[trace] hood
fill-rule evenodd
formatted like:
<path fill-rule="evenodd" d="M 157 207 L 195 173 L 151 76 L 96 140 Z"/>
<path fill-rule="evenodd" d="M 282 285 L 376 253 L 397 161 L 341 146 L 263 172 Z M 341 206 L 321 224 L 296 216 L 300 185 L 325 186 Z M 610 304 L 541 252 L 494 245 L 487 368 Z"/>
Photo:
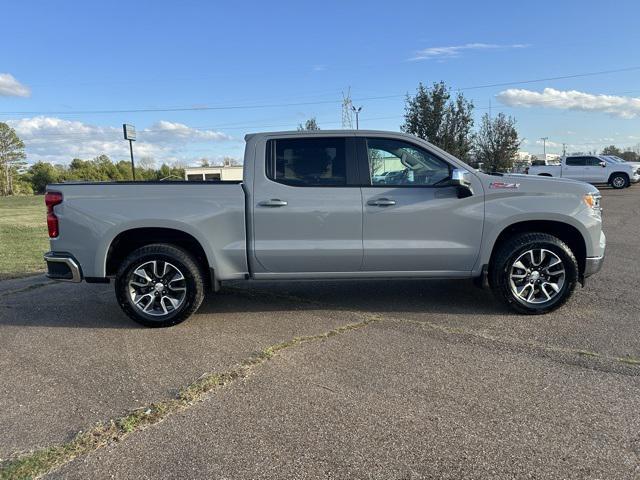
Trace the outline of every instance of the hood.
<path fill-rule="evenodd" d="M 486 189 L 490 191 L 510 190 L 513 191 L 546 193 L 559 192 L 573 192 L 578 194 L 593 193 L 600 191 L 597 188 L 590 184 L 577 180 L 560 177 L 551 177 L 534 175 L 518 174 L 491 175 L 482 173 L 482 179 Z"/>

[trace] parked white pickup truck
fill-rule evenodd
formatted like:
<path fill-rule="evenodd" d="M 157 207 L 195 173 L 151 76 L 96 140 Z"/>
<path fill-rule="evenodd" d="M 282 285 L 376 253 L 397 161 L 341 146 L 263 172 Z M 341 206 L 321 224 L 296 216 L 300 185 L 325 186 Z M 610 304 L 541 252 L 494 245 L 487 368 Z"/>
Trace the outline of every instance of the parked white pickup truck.
<path fill-rule="evenodd" d="M 69 281 L 108 282 L 114 278 L 117 301 L 132 319 L 149 326 L 176 325 L 197 310 L 207 289 L 216 291 L 224 281 L 251 280 L 441 278 L 473 278 L 490 285 L 497 296 L 518 312 L 533 314 L 548 312 L 565 303 L 578 283 L 601 268 L 606 242 L 601 227 L 600 193 L 594 186 L 566 179 L 549 180 L 537 177 L 489 175 L 474 170 L 458 159 L 416 137 L 400 133 L 342 130 L 338 131 L 266 133 L 246 135 L 243 181 L 85 183 L 48 185 L 46 199 L 51 250 L 45 257 L 50 278 Z"/>
<path fill-rule="evenodd" d="M 526 169 L 526 174 L 553 177 L 568 178 L 594 184 L 607 184 L 617 189 L 628 187 L 632 183 L 637 183 L 640 179 L 640 166 L 618 161 L 608 156 L 579 155 L 563 157 L 559 165 L 532 165 Z"/>

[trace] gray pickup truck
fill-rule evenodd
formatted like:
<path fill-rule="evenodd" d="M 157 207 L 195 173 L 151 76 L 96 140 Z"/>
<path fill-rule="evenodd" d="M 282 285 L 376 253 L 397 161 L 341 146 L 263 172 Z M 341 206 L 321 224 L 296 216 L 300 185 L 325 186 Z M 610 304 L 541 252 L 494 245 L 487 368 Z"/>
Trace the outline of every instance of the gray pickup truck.
<path fill-rule="evenodd" d="M 601 226 L 600 194 L 595 187 L 575 180 L 522 176 L 489 175 L 476 171 L 444 151 L 414 136 L 386 131 L 335 131 L 263 133 L 246 135 L 243 181 L 82 183 L 49 184 L 46 197 L 51 250 L 45 257 L 50 278 L 75 282 L 115 282 L 116 298 L 126 315 L 146 326 L 169 326 L 183 321 L 198 309 L 207 290 L 217 291 L 223 281 L 249 280 L 446 278 L 475 279 L 480 286 L 490 286 L 496 296 L 518 312 L 532 314 L 549 312 L 565 303 L 577 284 L 600 269 L 605 253 L 605 238 Z"/>

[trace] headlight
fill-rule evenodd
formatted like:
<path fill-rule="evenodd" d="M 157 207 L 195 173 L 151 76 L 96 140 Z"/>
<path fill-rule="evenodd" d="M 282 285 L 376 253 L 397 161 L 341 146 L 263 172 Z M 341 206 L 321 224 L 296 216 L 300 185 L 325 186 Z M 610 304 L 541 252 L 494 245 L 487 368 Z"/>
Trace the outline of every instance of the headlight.
<path fill-rule="evenodd" d="M 583 200 L 586 205 L 590 208 L 599 213 L 601 210 L 600 202 L 601 203 L 601 193 L 589 193 L 584 195 Z"/>

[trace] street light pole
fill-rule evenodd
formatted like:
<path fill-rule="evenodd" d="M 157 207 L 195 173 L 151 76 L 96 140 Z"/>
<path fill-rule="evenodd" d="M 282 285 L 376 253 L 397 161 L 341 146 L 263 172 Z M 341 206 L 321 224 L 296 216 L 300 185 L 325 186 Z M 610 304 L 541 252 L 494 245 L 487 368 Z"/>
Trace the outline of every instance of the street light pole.
<path fill-rule="evenodd" d="M 359 127 L 359 114 L 362 109 L 362 106 L 361 106 L 357 108 L 354 106 L 352 106 L 352 110 L 355 112 L 356 118 L 356 128 L 358 131 Z"/>
<path fill-rule="evenodd" d="M 541 137 L 541 139 L 543 142 L 543 153 L 544 159 L 546 162 L 546 141 L 547 141 L 549 137 Z"/>

